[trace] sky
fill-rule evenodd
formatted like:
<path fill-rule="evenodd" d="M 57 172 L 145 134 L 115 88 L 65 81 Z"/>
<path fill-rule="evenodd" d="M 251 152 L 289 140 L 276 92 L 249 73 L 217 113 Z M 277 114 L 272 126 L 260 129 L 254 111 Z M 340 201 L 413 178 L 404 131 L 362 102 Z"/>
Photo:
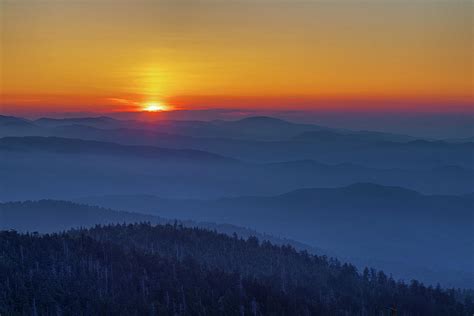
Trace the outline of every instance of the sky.
<path fill-rule="evenodd" d="M 94 0 L 80 1 L 0 0 L 0 112 L 76 111 L 89 112 L 139 111 L 145 108 L 186 110 L 222 108 L 289 110 L 341 110 L 469 113 L 473 107 L 473 5 L 471 1 L 392 0 L 388 1 L 234 0 L 186 0 L 128 1 Z"/>

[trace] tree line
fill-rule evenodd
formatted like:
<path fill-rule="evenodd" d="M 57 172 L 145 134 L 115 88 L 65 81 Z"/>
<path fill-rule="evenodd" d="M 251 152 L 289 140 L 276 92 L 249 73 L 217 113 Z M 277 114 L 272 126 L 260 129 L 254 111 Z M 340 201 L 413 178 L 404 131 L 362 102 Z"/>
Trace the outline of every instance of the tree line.
<path fill-rule="evenodd" d="M 89 229 L 78 229 L 56 234 L 23 234 L 13 231 L 0 231 L 0 315 L 390 315 L 394 309 L 400 315 L 473 315 L 474 309 L 471 290 L 449 289 L 427 286 L 414 280 L 409 283 L 395 280 L 383 272 L 367 268 L 360 272 L 352 265 L 330 258 L 300 252 L 289 246 L 278 246 L 266 241 L 261 242 L 255 237 L 244 239 L 198 228 L 188 228 L 177 225 L 155 225 L 142 223 L 99 226 Z"/>

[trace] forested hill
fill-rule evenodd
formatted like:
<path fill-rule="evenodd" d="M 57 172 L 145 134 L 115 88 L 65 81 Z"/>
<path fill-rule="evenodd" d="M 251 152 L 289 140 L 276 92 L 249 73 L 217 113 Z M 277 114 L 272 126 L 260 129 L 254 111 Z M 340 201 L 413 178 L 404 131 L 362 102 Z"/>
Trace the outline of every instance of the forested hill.
<path fill-rule="evenodd" d="M 0 203 L 0 230 L 15 230 L 21 232 L 28 232 L 51 233 L 65 231 L 77 227 L 88 228 L 99 224 L 103 225 L 121 223 L 131 223 L 144 222 L 163 225 L 176 223 L 188 227 L 198 227 L 230 235 L 236 234 L 244 238 L 254 236 L 262 240 L 266 240 L 278 245 L 285 245 L 289 244 L 299 250 L 306 250 L 311 253 L 328 254 L 328 251 L 289 239 L 282 238 L 260 233 L 254 230 L 239 226 L 228 224 L 219 224 L 211 222 L 201 222 L 186 220 L 177 220 L 173 218 L 164 218 L 156 216 L 132 212 L 117 211 L 112 209 L 75 203 L 67 201 L 53 200 L 42 200 L 38 201 L 28 201 Z"/>
<path fill-rule="evenodd" d="M 416 281 L 406 284 L 394 280 L 381 271 L 367 270 L 359 274 L 353 266 L 329 259 L 298 252 L 288 246 L 276 246 L 266 242 L 261 243 L 254 237 L 245 240 L 197 228 L 185 228 L 175 225 L 126 224 L 122 225 L 98 226 L 91 229 L 51 235 L 21 234 L 11 231 L 0 231 L 0 314 L 5 315 L 209 315 L 380 315 L 388 312 L 390 307 L 397 309 L 399 315 L 473 315 L 474 306 L 466 291 L 426 287 Z"/>

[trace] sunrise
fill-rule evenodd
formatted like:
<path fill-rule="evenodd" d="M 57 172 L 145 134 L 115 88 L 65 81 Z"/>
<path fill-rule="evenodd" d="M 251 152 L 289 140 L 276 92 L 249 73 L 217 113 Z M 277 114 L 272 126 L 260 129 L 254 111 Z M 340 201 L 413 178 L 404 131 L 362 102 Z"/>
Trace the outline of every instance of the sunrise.
<path fill-rule="evenodd" d="M 463 316 L 474 315 L 474 204 L 474 98 L 473 1 L 467 0 L 0 0 L 0 315 L 212 315 Z"/>
<path fill-rule="evenodd" d="M 422 100 L 458 110 L 456 102 L 463 104 L 472 100 L 472 3 L 468 1 L 439 2 L 419 1 L 413 3 L 393 1 L 377 2 L 337 1 L 333 3 L 325 2 L 282 1 L 275 3 L 263 0 L 234 2 L 216 1 L 164 1 L 14 1 L 2 1 L 2 59 L 1 84 L 2 106 L 9 110 L 22 106 L 34 111 L 54 103 L 58 110 L 93 110 L 97 104 L 100 110 L 114 111 L 122 109 L 120 102 L 110 102 L 111 99 L 129 100 L 130 104 L 158 98 L 168 103 L 181 99 L 181 105 L 192 109 L 216 106 L 193 101 L 189 96 L 212 97 L 214 104 L 229 97 L 238 98 L 237 107 L 255 107 L 251 97 L 268 98 L 282 97 L 304 99 L 307 104 L 297 104 L 296 108 L 311 108 L 311 101 L 377 99 L 382 101 L 399 100 Z M 279 102 L 278 108 L 294 109 L 292 102 Z"/>

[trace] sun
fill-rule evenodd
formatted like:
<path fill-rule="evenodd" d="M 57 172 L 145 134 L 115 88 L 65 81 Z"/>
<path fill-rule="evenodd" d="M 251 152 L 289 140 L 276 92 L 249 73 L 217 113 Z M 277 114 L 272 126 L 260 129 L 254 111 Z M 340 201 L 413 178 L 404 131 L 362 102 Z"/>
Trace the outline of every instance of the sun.
<path fill-rule="evenodd" d="M 166 111 L 169 110 L 169 107 L 163 104 L 156 102 L 149 102 L 145 104 L 144 103 L 143 111 L 152 112 Z"/>

